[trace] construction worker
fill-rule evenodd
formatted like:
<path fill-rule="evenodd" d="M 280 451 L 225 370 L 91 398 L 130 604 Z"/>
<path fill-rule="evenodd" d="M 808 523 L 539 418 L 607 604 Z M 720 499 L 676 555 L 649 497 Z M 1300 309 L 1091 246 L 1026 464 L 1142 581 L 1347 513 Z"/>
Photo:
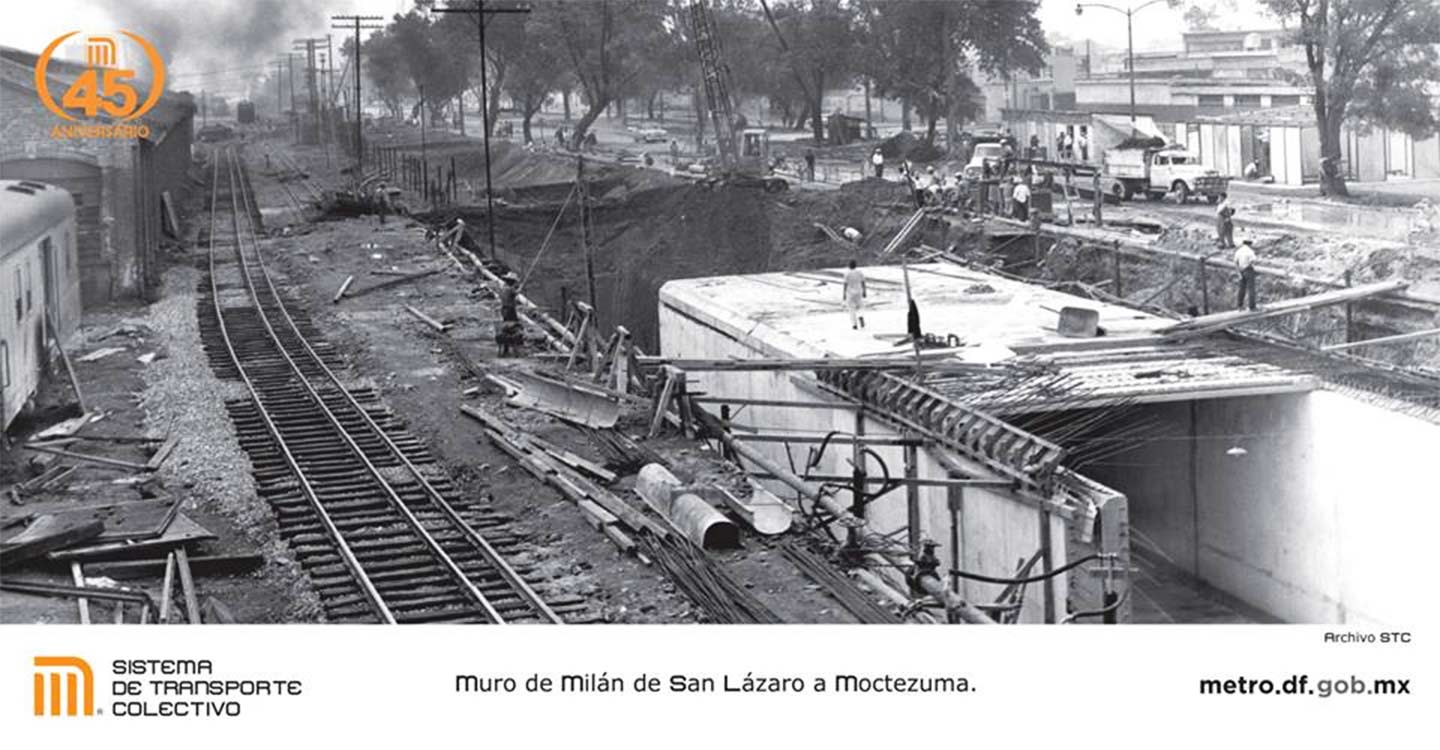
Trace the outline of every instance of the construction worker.
<path fill-rule="evenodd" d="M 518 280 L 512 271 L 504 276 L 504 285 L 499 296 L 500 300 L 502 321 L 509 322 L 518 322 Z"/>
<path fill-rule="evenodd" d="M 873 152 L 871 158 L 871 162 L 874 169 L 875 178 L 883 179 L 885 160 L 880 148 L 876 148 Z"/>
<path fill-rule="evenodd" d="M 807 149 L 804 156 L 804 160 L 806 165 L 806 180 L 810 182 L 815 181 L 815 173 L 816 157 L 813 149 Z"/>
<path fill-rule="evenodd" d="M 862 311 L 864 298 L 867 294 L 865 279 L 862 272 L 858 270 L 856 261 L 851 260 L 848 265 L 848 270 L 845 275 L 843 285 L 843 302 L 849 314 L 853 331 L 864 327 L 865 323 Z"/>
<path fill-rule="evenodd" d="M 374 192 L 374 208 L 379 220 L 379 225 L 384 225 L 389 209 L 389 195 L 388 188 L 385 182 L 381 180 L 378 184 Z"/>
<path fill-rule="evenodd" d="M 1237 309 L 1245 308 L 1248 298 L 1248 309 L 1252 311 L 1257 310 L 1256 287 L 1256 281 L 1257 271 L 1255 267 L 1256 255 L 1250 239 L 1243 241 L 1234 254 L 1234 262 L 1240 274 Z"/>
<path fill-rule="evenodd" d="M 1216 210 L 1217 232 L 1217 246 L 1223 249 L 1234 249 L 1236 246 L 1233 239 L 1234 225 L 1233 218 L 1235 210 L 1228 197 L 1228 193 L 1222 193 L 1221 198 Z"/>
<path fill-rule="evenodd" d="M 1089 158 L 1089 144 L 1087 134 L 1083 127 L 1076 142 L 1080 152 L 1080 160 L 1088 162 Z"/>
<path fill-rule="evenodd" d="M 1013 217 L 1019 221 L 1029 221 L 1029 201 L 1031 197 L 1031 192 L 1027 180 L 1022 176 L 1016 180 L 1012 193 Z"/>
<path fill-rule="evenodd" d="M 679 161 L 680 150 L 678 141 L 672 138 L 669 143 L 669 148 L 671 167 L 673 168 L 677 166 Z"/>

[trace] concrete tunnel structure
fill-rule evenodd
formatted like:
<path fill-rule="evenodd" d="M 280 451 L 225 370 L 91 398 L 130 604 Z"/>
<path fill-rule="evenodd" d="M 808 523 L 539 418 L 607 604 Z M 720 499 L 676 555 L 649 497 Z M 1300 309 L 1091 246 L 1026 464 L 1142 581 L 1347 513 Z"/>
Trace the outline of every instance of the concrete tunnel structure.
<path fill-rule="evenodd" d="M 794 405 L 747 404 L 735 415 L 736 435 L 768 434 L 753 446 L 783 465 L 804 465 L 808 444 L 779 442 L 786 433 L 808 437 L 830 433 L 922 438 L 909 463 L 918 479 L 1015 478 L 945 433 L 960 408 L 994 415 L 1021 425 L 1041 414 L 1052 425 L 1106 407 L 1124 407 L 1127 424 L 1144 424 L 1143 434 L 1125 434 L 1125 449 L 1073 470 L 1062 462 L 1046 481 L 1015 481 L 1012 486 L 924 486 L 887 492 L 866 509 L 870 531 L 904 540 L 913 512 L 920 529 L 909 536 L 937 541 L 942 575 L 956 560 L 962 570 L 997 577 L 1014 576 L 1018 562 L 1038 555 L 1049 570 L 1098 550 L 1116 554 L 1115 590 L 1124 594 L 1121 622 L 1273 622 L 1382 624 L 1412 621 L 1423 607 L 1400 573 L 1421 565 L 1426 531 L 1412 511 L 1440 495 L 1421 469 L 1440 447 L 1440 418 L 1431 411 L 1334 384 L 1265 356 L 1268 345 L 1221 336 L 1168 343 L 1153 334 L 1174 320 L 948 264 L 911 265 L 910 285 L 928 333 L 957 335 L 963 343 L 940 356 L 975 363 L 1026 363 L 1050 374 L 1025 379 L 932 371 L 918 388 L 908 376 L 855 371 L 819 376 L 807 370 L 689 372 L 712 414 L 723 400 L 789 402 Z M 907 307 L 901 266 L 862 268 L 867 280 L 866 329 L 852 330 L 840 299 L 843 269 L 675 280 L 660 289 L 661 356 L 696 359 L 863 357 L 903 354 Z M 1059 622 L 1069 613 L 1099 607 L 1099 575 L 1081 567 L 1026 595 L 1019 622 Z M 1105 336 L 1066 339 L 1055 328 L 1062 307 L 1096 309 Z M 868 473 L 879 474 L 882 460 L 896 476 L 907 463 L 905 446 L 874 445 L 875 458 L 860 457 Z M 809 473 L 848 477 L 852 451 L 831 446 Z M 1003 586 L 964 579 L 957 590 L 969 602 L 991 602 Z M 1059 374 L 1068 392 L 1051 392 Z M 794 495 L 776 482 L 771 487 L 786 498 Z M 894 569 L 880 572 L 904 585 Z M 1103 433 L 1082 440 L 1104 442 Z"/>

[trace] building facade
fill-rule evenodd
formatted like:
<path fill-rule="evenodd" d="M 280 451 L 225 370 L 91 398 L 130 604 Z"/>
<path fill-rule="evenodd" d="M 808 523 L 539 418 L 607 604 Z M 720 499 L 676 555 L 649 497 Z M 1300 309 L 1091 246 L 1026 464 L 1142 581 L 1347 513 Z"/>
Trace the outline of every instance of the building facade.
<path fill-rule="evenodd" d="M 186 94 L 166 94 L 142 120 L 150 128 L 149 138 L 53 138 L 59 119 L 42 104 L 35 87 L 35 54 L 11 48 L 0 48 L 0 143 L 0 178 L 29 180 L 55 185 L 69 191 L 76 204 L 78 257 L 81 270 L 81 292 L 86 308 L 128 298 L 145 298 L 158 279 L 157 255 L 166 223 L 162 198 L 167 192 L 175 202 L 189 191 L 194 104 Z M 52 91 L 65 91 L 84 67 L 52 59 L 48 72 Z"/>

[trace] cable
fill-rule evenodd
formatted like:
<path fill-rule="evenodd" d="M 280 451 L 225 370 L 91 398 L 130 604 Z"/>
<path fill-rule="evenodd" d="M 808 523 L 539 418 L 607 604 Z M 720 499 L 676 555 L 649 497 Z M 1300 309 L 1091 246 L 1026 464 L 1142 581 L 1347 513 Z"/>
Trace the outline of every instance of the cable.
<path fill-rule="evenodd" d="M 1040 582 L 1057 576 L 1090 561 L 1101 559 L 1102 555 L 1092 553 L 1053 570 L 1049 572 L 1023 578 L 1007 578 L 987 576 L 951 568 L 950 573 L 961 578 L 987 583 L 1004 585 L 1015 584 L 1024 584 Z"/>
<path fill-rule="evenodd" d="M 576 192 L 578 183 L 573 184 L 571 190 L 547 233 L 535 257 L 517 286 L 517 293 L 524 288 L 525 284 L 542 256 Z M 489 216 L 488 221 L 494 222 L 494 218 Z"/>
<path fill-rule="evenodd" d="M 1081 618 L 1102 616 L 1118 610 L 1127 601 L 1130 594 L 1130 589 L 1127 589 L 1117 600 L 1116 602 L 1103 609 L 1076 612 L 1061 620 L 1059 624 L 1069 624 L 1076 620 Z"/>

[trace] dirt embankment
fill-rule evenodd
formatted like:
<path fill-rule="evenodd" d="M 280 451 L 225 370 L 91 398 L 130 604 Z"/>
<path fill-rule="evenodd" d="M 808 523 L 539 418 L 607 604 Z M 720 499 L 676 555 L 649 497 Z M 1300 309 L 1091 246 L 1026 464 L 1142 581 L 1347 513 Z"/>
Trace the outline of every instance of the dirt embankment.
<path fill-rule="evenodd" d="M 603 326 L 627 325 L 643 348 L 656 350 L 658 288 L 671 279 L 837 266 L 853 259 L 872 263 L 912 211 L 906 190 L 897 183 L 866 179 L 831 191 L 796 190 L 773 195 L 754 188 L 696 184 L 655 171 L 603 164 L 591 171 L 592 221 L 588 239 L 594 255 L 597 305 Z M 558 310 L 564 300 L 585 300 L 589 295 L 577 202 L 566 203 L 573 182 L 549 185 L 509 186 L 499 194 L 506 205 L 497 208 L 496 241 L 501 256 L 525 281 L 525 292 Z M 473 228 L 471 239 L 477 252 L 488 248 L 484 208 L 465 207 L 429 213 L 431 221 L 449 222 L 459 215 Z M 507 185 L 513 176 L 554 174 L 536 163 L 555 157 L 521 152 L 495 158 Z M 954 239 L 947 224 L 937 222 L 922 229 L 921 240 L 939 247 Z M 840 231 L 849 226 L 860 232 L 860 241 L 848 245 L 829 238 L 816 224 Z"/>

